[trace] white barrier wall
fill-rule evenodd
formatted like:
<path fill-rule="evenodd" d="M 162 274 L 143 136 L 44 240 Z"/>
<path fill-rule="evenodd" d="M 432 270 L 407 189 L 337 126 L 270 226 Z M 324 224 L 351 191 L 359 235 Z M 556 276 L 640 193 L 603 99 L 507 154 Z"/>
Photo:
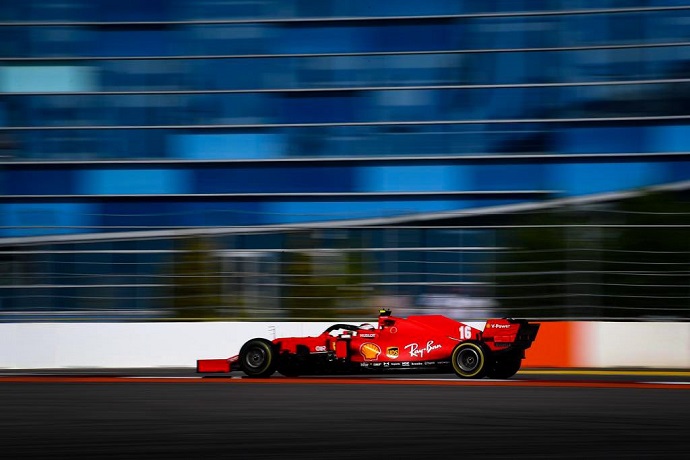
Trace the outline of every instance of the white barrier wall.
<path fill-rule="evenodd" d="M 292 336 L 317 335 L 333 322 L 202 322 L 172 323 L 0 323 L 0 368 L 11 369 L 192 367 L 199 358 L 225 358 L 237 353 L 244 342 L 254 337 L 274 338 Z M 579 322 L 572 346 L 577 350 L 577 367 L 607 368 L 626 367 L 670 368 L 690 368 L 690 323 L 643 323 Z"/>
<path fill-rule="evenodd" d="M 599 322 L 586 323 L 585 336 L 577 338 L 582 346 L 578 353 L 582 367 L 602 368 L 619 367 L 625 367 L 690 368 L 690 323 L 677 323 L 665 322 L 661 323 Z"/>
<path fill-rule="evenodd" d="M 285 322 L 266 323 L 242 322 L 172 322 L 168 323 L 14 323 L 0 324 L 0 368 L 30 369 L 65 368 L 137 368 L 160 367 L 194 367 L 198 358 L 226 358 L 237 353 L 244 342 L 255 337 L 269 338 L 292 336 L 317 335 L 332 323 L 307 323 Z"/>

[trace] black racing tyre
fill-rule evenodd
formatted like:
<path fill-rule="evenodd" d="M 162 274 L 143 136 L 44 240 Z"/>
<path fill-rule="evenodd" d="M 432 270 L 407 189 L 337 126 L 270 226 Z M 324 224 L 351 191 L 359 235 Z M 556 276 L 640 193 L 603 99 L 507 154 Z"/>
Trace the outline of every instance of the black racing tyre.
<path fill-rule="evenodd" d="M 489 352 L 480 344 L 473 342 L 463 342 L 455 347 L 451 356 L 451 363 L 454 371 L 459 377 L 468 379 L 472 378 L 477 379 L 484 377 L 487 371 L 487 365 L 488 361 L 487 356 Z"/>
<path fill-rule="evenodd" d="M 519 370 L 521 366 L 522 359 L 519 357 L 507 357 L 503 359 L 499 359 L 494 363 L 493 368 L 489 370 L 487 374 L 489 378 L 498 379 L 507 379 L 511 377 L 516 374 Z"/>
<path fill-rule="evenodd" d="M 250 377 L 269 377 L 276 371 L 276 355 L 273 343 L 265 339 L 260 338 L 256 338 L 245 343 L 240 350 L 239 357 L 239 364 L 242 371 Z"/>

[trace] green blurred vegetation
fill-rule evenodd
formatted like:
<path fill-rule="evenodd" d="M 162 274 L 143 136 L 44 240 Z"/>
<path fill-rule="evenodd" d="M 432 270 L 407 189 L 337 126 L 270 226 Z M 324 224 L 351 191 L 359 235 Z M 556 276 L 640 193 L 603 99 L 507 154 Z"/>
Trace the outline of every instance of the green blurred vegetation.
<path fill-rule="evenodd" d="M 690 225 L 690 202 L 683 196 L 673 192 L 645 193 L 613 204 L 560 209 L 518 218 L 513 224 L 543 226 L 501 231 L 502 245 L 514 248 L 498 260 L 496 296 L 505 312 L 510 316 L 547 318 L 572 317 L 632 318 L 651 317 L 690 318 L 690 241 L 688 229 L 681 226 Z"/>
<path fill-rule="evenodd" d="M 368 293 L 363 285 L 366 280 L 366 260 L 363 252 L 347 250 L 353 242 L 348 239 L 341 240 L 337 246 L 328 248 L 317 232 L 294 235 L 287 240 L 288 248 L 297 250 L 284 253 L 283 265 L 284 269 L 283 307 L 290 318 L 324 318 L 362 315 L 367 312 L 364 298 Z"/>
<path fill-rule="evenodd" d="M 690 229 L 681 227 L 690 225 L 690 202 L 682 200 L 672 193 L 657 193 L 622 202 L 617 209 L 623 214 L 618 215 L 629 226 L 609 232 L 605 243 L 606 255 L 606 273 L 602 278 L 607 285 L 605 303 L 613 308 L 607 316 L 639 316 L 690 317 Z M 632 271 L 654 273 L 649 275 L 632 274 Z M 645 228 L 651 225 L 668 226 L 667 228 Z"/>
<path fill-rule="evenodd" d="M 208 240 L 201 237 L 193 237 L 184 239 L 178 241 L 176 249 L 182 251 L 176 253 L 173 262 L 173 268 L 174 280 L 172 305 L 175 317 L 182 319 L 214 319 L 221 315 L 219 309 L 223 301 L 222 292 L 223 288 L 222 281 L 221 265 L 219 259 L 214 256 L 215 247 Z"/>

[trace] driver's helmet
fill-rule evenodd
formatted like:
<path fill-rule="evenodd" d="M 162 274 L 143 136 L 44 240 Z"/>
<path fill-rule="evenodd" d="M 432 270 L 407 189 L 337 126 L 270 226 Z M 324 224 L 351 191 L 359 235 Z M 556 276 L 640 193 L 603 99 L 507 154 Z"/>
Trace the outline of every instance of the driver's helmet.
<path fill-rule="evenodd" d="M 359 326 L 359 329 L 366 330 L 375 330 L 375 328 L 372 324 L 368 323 L 364 323 Z"/>

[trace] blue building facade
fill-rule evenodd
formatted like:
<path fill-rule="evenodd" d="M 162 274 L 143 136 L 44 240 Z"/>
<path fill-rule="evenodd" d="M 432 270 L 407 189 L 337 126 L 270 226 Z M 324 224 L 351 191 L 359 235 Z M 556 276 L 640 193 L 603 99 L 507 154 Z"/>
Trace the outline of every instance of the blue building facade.
<path fill-rule="evenodd" d="M 35 234 L 37 229 L 21 229 L 22 219 L 37 219 L 37 203 L 46 210 L 45 221 L 61 215 L 59 224 L 104 227 L 129 224 L 103 216 L 151 214 L 153 209 L 180 210 L 179 218 L 156 220 L 162 225 L 236 225 L 376 217 L 472 208 L 553 197 L 584 195 L 680 181 L 690 178 L 690 169 L 682 154 L 689 151 L 687 90 L 690 10 L 683 2 L 555 2 L 499 1 L 487 5 L 474 2 L 256 2 L 159 0 L 140 5 L 106 1 L 70 2 L 33 1 L 2 6 L 0 62 L 0 124 L 3 136 L 2 211 L 5 235 Z M 209 217 L 207 209 L 220 210 L 223 217 Z"/>
<path fill-rule="evenodd" d="M 160 0 L 141 2 L 32 0 L 0 3 L 0 237 L 7 239 L 165 229 L 251 226 L 390 218 L 403 222 L 429 213 L 452 212 L 621 191 L 690 180 L 690 4 L 674 0 L 628 1 L 404 1 Z"/>

